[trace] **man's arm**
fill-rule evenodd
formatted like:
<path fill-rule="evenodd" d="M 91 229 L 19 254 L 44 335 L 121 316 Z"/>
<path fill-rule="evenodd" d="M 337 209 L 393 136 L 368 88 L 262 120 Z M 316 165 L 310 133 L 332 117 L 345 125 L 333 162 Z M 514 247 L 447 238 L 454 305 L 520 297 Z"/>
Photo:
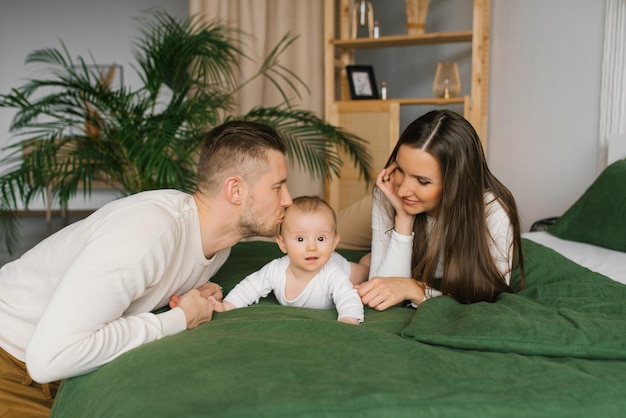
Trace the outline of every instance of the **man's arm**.
<path fill-rule="evenodd" d="M 58 287 L 54 290 L 26 349 L 26 363 L 33 379 L 41 383 L 62 379 L 90 372 L 125 352 L 144 344 L 195 326 L 211 317 L 213 305 L 194 292 L 185 295 L 184 306 L 157 314 L 149 312 L 168 299 L 168 289 L 179 289 L 185 278 L 178 278 L 179 284 L 171 277 L 173 244 L 177 239 L 177 228 L 157 223 L 161 228 L 155 228 L 154 219 L 166 220 L 163 216 L 142 211 L 141 216 L 148 219 L 144 222 L 128 214 L 94 233 L 94 237 L 75 258 Z"/>

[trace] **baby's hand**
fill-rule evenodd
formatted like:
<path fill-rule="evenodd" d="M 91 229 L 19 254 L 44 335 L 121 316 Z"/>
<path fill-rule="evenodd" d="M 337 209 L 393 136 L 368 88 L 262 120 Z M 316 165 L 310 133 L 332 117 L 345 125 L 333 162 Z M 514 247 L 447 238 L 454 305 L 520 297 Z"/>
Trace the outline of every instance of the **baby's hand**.
<path fill-rule="evenodd" d="M 361 322 L 360 321 L 358 318 L 346 317 L 342 317 L 337 320 L 340 322 L 341 322 L 349 324 L 357 325 Z"/>
<path fill-rule="evenodd" d="M 217 312 L 223 312 L 234 309 L 236 308 L 233 304 L 227 301 L 222 302 L 222 301 L 217 300 L 214 296 L 209 296 L 207 299 L 214 304 L 214 311 Z"/>

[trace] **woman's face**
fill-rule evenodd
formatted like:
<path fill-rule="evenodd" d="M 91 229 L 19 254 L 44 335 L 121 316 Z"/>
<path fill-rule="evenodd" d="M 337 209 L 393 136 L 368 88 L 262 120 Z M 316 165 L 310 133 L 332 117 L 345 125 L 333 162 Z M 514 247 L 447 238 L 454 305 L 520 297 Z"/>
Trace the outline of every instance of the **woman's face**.
<path fill-rule="evenodd" d="M 441 200 L 443 184 L 442 171 L 439 163 L 431 154 L 420 149 L 412 148 L 407 145 L 400 145 L 396 158 L 397 167 L 393 177 L 397 194 L 401 199 L 404 210 L 409 214 L 416 215 L 424 212 L 433 217 L 437 217 L 439 205 Z"/>

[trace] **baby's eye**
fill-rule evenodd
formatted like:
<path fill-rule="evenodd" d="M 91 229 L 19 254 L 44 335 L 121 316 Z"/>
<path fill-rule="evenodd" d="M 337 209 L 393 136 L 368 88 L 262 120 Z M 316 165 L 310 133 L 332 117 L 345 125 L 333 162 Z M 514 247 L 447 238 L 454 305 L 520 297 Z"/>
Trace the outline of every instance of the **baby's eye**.
<path fill-rule="evenodd" d="M 297 237 L 296 240 L 298 242 L 303 242 L 304 240 L 304 238 L 302 237 Z"/>
<path fill-rule="evenodd" d="M 323 237 L 321 236 L 316 239 L 320 242 L 321 242 L 325 241 L 325 237 Z"/>

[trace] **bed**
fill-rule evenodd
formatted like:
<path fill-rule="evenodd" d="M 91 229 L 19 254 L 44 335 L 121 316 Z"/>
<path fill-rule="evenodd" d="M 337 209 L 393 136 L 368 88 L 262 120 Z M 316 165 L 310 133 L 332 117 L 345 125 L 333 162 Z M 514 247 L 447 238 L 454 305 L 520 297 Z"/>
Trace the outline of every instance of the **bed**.
<path fill-rule="evenodd" d="M 282 307 L 271 296 L 250 307 L 217 314 L 212 321 L 195 329 L 142 346 L 123 355 L 94 372 L 62 383 L 51 417 L 312 417 L 417 417 L 422 416 L 487 417 L 553 417 L 624 416 L 626 402 L 626 285 L 581 265 L 545 245 L 526 237 L 523 241 L 527 287 L 516 294 L 504 294 L 495 303 L 460 304 L 448 297 L 432 298 L 415 309 L 397 306 L 380 313 L 366 307 L 365 322 L 357 326 L 337 322 L 335 311 Z M 589 225 L 588 206 L 576 209 L 587 194 L 595 199 L 605 175 L 618 190 L 605 205 L 594 206 L 604 211 L 599 228 L 609 229 L 611 251 L 626 253 L 626 161 L 611 165 L 585 193 L 551 228 L 556 235 L 574 224 L 574 233 L 581 233 L 575 217 L 583 216 Z M 234 246 L 231 257 L 214 279 L 229 291 L 241 278 L 281 254 L 276 244 L 267 242 L 243 242 Z M 607 239 L 594 222 L 591 235 L 601 235 L 602 246 L 578 239 L 573 241 L 607 249 Z M 364 252 L 356 250 L 340 250 L 348 259 L 357 260 Z M 520 279 L 517 271 L 511 276 L 514 284 Z"/>

